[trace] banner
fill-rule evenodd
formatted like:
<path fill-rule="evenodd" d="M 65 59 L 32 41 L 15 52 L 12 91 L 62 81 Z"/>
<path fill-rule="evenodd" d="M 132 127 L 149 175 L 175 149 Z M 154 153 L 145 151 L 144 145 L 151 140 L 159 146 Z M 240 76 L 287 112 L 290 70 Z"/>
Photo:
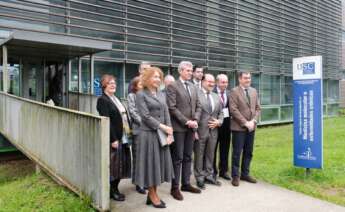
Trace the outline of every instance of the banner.
<path fill-rule="evenodd" d="M 293 85 L 294 107 L 294 115 L 293 119 L 294 123 L 294 165 L 296 166 L 308 168 L 323 168 L 323 117 L 322 72 L 322 56 L 314 56 L 310 57 L 293 58 Z"/>

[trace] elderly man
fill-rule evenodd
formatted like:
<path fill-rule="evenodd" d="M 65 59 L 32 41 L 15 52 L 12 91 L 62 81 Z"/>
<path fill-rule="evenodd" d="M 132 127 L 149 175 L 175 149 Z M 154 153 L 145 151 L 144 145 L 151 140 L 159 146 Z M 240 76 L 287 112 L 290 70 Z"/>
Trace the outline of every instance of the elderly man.
<path fill-rule="evenodd" d="M 230 92 L 228 89 L 228 79 L 227 75 L 223 74 L 218 74 L 216 80 L 217 86 L 215 87 L 214 92 L 217 93 L 220 98 L 223 112 L 224 116 L 224 120 L 222 126 L 218 130 L 218 135 L 217 146 L 215 150 L 217 152 L 217 148 L 219 145 L 219 176 L 226 180 L 231 180 L 231 178 L 228 174 L 228 162 L 230 146 L 231 134 L 230 121 L 229 102 L 230 96 Z M 216 161 L 216 157 L 214 160 L 214 166 L 215 176 L 217 176 L 218 172 Z M 215 152 L 215 158 L 217 155 Z"/>
<path fill-rule="evenodd" d="M 165 76 L 164 79 L 164 83 L 165 89 L 163 91 L 165 92 L 167 87 L 174 82 L 175 82 L 175 78 L 171 75 L 169 75 L 169 74 Z"/>
<path fill-rule="evenodd" d="M 205 74 L 202 83 L 202 88 L 198 93 L 200 102 L 202 109 L 199 124 L 198 131 L 198 135 L 199 139 L 195 142 L 194 149 L 194 172 L 198 187 L 202 189 L 206 189 L 204 183 L 216 185 L 222 185 L 219 181 L 218 182 L 214 176 L 213 164 L 215 157 L 214 157 L 218 134 L 218 128 L 222 125 L 223 121 L 223 108 L 220 99 L 216 93 L 212 92 L 214 88 L 215 82 L 213 75 L 209 74 Z"/>
<path fill-rule="evenodd" d="M 232 117 L 231 122 L 231 126 L 233 134 L 233 138 L 232 142 L 233 146 L 232 157 L 232 186 L 239 186 L 239 179 L 252 183 L 257 183 L 256 179 L 249 175 L 250 173 L 250 165 L 252 158 L 253 154 L 254 140 L 255 131 L 258 119 L 261 111 L 257 92 L 255 88 L 250 87 L 251 83 L 251 74 L 248 72 L 239 72 L 238 77 L 239 85 L 232 89 L 230 96 L 230 110 Z M 240 161 L 241 155 L 242 153 L 241 174 L 239 169 L 240 167 Z"/>
<path fill-rule="evenodd" d="M 193 146 L 195 137 L 194 137 L 197 129 L 201 111 L 200 103 L 198 97 L 198 90 L 190 81 L 192 76 L 193 66 L 191 62 L 187 61 L 183 61 L 178 65 L 179 79 L 174 82 L 167 87 L 167 101 L 174 133 L 174 138 L 175 142 L 170 145 L 175 176 L 172 182 L 171 195 L 178 200 L 184 200 L 179 188 L 180 178 L 182 185 L 180 190 L 193 193 L 201 193 L 201 190 L 192 186 L 190 182 L 192 159 Z M 181 168 L 182 170 L 182 177 L 181 174 Z"/>

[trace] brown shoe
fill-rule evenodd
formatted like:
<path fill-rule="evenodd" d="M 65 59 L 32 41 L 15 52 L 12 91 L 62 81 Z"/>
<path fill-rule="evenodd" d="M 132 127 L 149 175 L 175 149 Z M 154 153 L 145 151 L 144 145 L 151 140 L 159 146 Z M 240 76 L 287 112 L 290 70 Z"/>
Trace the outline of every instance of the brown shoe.
<path fill-rule="evenodd" d="M 201 193 L 201 190 L 192 186 L 189 184 L 190 185 L 185 185 L 181 187 L 181 191 L 189 192 L 194 193 Z"/>
<path fill-rule="evenodd" d="M 250 183 L 257 183 L 257 180 L 254 178 L 250 176 L 241 176 L 240 180 L 241 178 L 241 180 L 246 181 Z"/>
<path fill-rule="evenodd" d="M 239 187 L 240 181 L 240 180 L 238 176 L 234 176 L 232 180 L 232 185 L 237 187 L 238 185 Z"/>
<path fill-rule="evenodd" d="M 174 199 L 181 201 L 183 200 L 183 196 L 178 188 L 172 188 L 171 191 L 171 195 L 172 195 Z"/>

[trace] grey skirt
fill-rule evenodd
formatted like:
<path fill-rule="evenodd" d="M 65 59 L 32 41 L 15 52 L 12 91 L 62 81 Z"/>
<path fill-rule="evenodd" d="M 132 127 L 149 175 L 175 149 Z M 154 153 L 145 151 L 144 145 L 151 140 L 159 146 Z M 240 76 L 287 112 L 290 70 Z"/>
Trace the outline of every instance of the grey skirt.
<path fill-rule="evenodd" d="M 173 166 L 169 146 L 161 147 L 159 143 L 157 131 L 147 131 L 141 130 L 137 138 L 136 147 L 135 175 L 134 180 L 135 184 L 141 187 L 146 187 L 157 186 L 164 182 L 170 182 L 174 176 Z"/>

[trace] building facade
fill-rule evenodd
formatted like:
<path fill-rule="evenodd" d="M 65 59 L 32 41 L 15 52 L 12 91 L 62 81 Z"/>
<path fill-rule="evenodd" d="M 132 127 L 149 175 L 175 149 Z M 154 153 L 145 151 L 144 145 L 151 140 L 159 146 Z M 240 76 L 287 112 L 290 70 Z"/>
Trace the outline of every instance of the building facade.
<path fill-rule="evenodd" d="M 162 68 L 164 72 L 177 76 L 177 66 L 180 61 L 185 60 L 207 67 L 207 71 L 214 74 L 225 73 L 229 76 L 231 88 L 236 85 L 236 71 L 247 70 L 252 72 L 253 86 L 259 91 L 262 108 L 261 124 L 287 122 L 292 121 L 293 104 L 292 91 L 292 59 L 296 57 L 318 55 L 323 55 L 324 99 L 324 114 L 332 116 L 337 113 L 339 105 L 339 82 L 341 70 L 341 26 L 342 8 L 341 0 L 229 0 L 74 0 L 2 0 L 0 4 L 0 39 L 7 40 L 15 30 L 43 33 L 49 36 L 64 36 L 65 42 L 71 38 L 86 39 L 97 42 L 111 42 L 112 46 L 110 51 L 86 51 L 87 44 L 82 47 L 84 53 L 77 54 L 78 47 L 73 46 L 74 54 L 67 53 L 73 44 L 64 44 L 65 48 L 55 54 L 56 47 L 49 45 L 41 46 L 45 51 L 35 48 L 35 43 L 29 42 L 31 48 L 21 48 L 22 42 L 12 42 L 5 58 L 3 47 L 1 64 L 7 59 L 8 92 L 39 101 L 45 101 L 51 97 L 60 106 L 68 105 L 69 95 L 76 92 L 88 95 L 96 95 L 100 94 L 99 79 L 104 73 L 116 75 L 118 86 L 117 94 L 122 97 L 126 96 L 129 81 L 137 75 L 138 64 L 142 61 L 148 61 Z M 4 75 L 1 68 L 1 78 Z"/>

